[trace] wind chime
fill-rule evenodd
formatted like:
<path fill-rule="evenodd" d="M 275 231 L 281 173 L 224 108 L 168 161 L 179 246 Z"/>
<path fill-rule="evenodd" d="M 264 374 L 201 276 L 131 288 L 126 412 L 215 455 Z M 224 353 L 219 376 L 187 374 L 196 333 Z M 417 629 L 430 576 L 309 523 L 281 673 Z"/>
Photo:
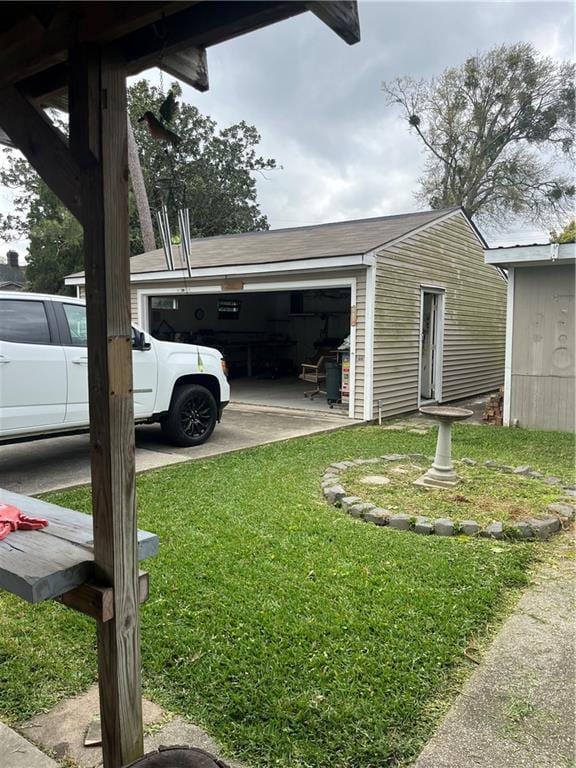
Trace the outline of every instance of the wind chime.
<path fill-rule="evenodd" d="M 170 145 L 175 149 L 181 141 L 180 137 L 167 126 L 175 116 L 178 106 L 172 90 L 168 95 L 160 107 L 158 117 L 151 111 L 146 111 L 137 122 L 146 122 L 149 131 L 152 138 Z M 173 183 L 174 171 L 172 174 L 158 178 L 156 186 L 159 192 L 161 203 L 160 208 L 157 212 L 157 221 L 168 271 L 173 271 L 177 268 L 175 263 L 172 236 L 168 210 L 168 204 Z M 180 239 L 181 253 L 189 277 L 191 277 L 190 247 L 190 217 L 188 208 L 179 208 L 178 213 L 178 223 Z M 167 147 L 165 151 L 169 163 L 172 158 Z"/>

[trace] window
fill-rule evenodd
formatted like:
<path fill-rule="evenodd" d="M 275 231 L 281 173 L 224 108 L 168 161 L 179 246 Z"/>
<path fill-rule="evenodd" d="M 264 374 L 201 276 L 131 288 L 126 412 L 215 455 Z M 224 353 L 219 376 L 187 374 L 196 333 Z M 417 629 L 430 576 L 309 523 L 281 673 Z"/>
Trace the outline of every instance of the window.
<path fill-rule="evenodd" d="M 9 299 L 0 301 L 0 340 L 17 343 L 40 344 L 51 344 L 51 336 L 45 308 L 43 302 L 27 300 L 16 300 Z"/>
<path fill-rule="evenodd" d="M 72 346 L 79 346 L 83 347 L 87 346 L 87 333 L 86 310 L 85 306 L 70 304 L 62 304 L 70 332 L 71 342 Z"/>
<path fill-rule="evenodd" d="M 241 304 L 240 300 L 218 299 L 218 319 L 222 320 L 237 319 L 239 318 Z"/>

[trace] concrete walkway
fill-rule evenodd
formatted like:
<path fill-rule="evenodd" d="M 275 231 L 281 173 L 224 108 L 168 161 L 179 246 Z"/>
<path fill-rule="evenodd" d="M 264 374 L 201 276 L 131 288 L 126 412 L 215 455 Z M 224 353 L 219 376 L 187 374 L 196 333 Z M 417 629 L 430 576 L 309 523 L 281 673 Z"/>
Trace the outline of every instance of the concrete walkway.
<path fill-rule="evenodd" d="M 535 585 L 523 594 L 513 615 L 507 620 L 480 664 L 457 699 L 440 728 L 421 753 L 413 768 L 574 768 L 576 763 L 575 726 L 576 703 L 575 698 L 575 570 L 573 562 L 561 559 L 556 567 L 548 567 L 537 575 Z"/>

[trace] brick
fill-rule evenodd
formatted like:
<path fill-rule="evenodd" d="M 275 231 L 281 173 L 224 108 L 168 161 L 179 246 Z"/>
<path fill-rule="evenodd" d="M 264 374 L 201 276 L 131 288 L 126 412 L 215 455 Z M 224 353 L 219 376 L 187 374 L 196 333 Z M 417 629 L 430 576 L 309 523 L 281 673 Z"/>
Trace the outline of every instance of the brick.
<path fill-rule="evenodd" d="M 363 515 L 365 521 L 371 523 L 382 526 L 388 524 L 391 515 L 390 511 L 382 508 L 374 508 L 371 510 L 366 511 Z"/>
<path fill-rule="evenodd" d="M 529 523 L 521 521 L 512 525 L 511 528 L 512 533 L 516 535 L 519 538 L 527 539 L 534 538 L 534 532 L 532 528 Z"/>
<path fill-rule="evenodd" d="M 479 533 L 482 527 L 475 521 L 471 520 L 465 520 L 460 523 L 460 530 L 464 535 L 473 536 Z"/>
<path fill-rule="evenodd" d="M 547 505 L 546 511 L 550 513 L 558 516 L 566 520 L 573 520 L 575 516 L 576 511 L 575 507 L 571 504 L 560 502 Z"/>
<path fill-rule="evenodd" d="M 554 476 L 549 476 L 544 478 L 544 482 L 548 484 L 549 485 L 561 485 L 562 481 L 558 478 Z"/>
<path fill-rule="evenodd" d="M 410 529 L 411 516 L 404 514 L 400 513 L 391 515 L 389 521 L 389 526 L 394 529 L 406 531 Z"/>
<path fill-rule="evenodd" d="M 340 505 L 343 510 L 347 512 L 352 505 L 356 504 L 361 503 L 362 500 L 358 497 L 354 496 L 345 496 L 340 499 Z"/>
<path fill-rule="evenodd" d="M 436 535 L 443 536 L 453 536 L 455 532 L 455 527 L 452 519 L 442 518 L 436 520 L 434 524 L 434 528 Z"/>
<path fill-rule="evenodd" d="M 428 517 L 420 516 L 416 518 L 414 530 L 417 534 L 425 535 L 429 535 L 433 534 L 434 530 L 434 525 L 430 521 Z"/>
<path fill-rule="evenodd" d="M 363 518 L 365 514 L 375 508 L 374 505 L 368 503 L 364 503 L 360 502 L 349 506 L 347 510 L 348 514 L 356 518 Z"/>
<path fill-rule="evenodd" d="M 527 521 L 531 527 L 536 537 L 540 539 L 546 539 L 561 528 L 560 521 L 554 517 L 549 517 L 544 519 L 536 519 L 532 518 Z"/>
<path fill-rule="evenodd" d="M 346 490 L 340 485 L 335 485 L 324 488 L 323 492 L 325 497 L 328 502 L 332 504 L 339 505 L 341 499 L 347 495 Z"/>
<path fill-rule="evenodd" d="M 493 522 L 488 525 L 480 534 L 481 536 L 486 538 L 503 539 L 504 537 L 504 528 L 502 522 Z"/>

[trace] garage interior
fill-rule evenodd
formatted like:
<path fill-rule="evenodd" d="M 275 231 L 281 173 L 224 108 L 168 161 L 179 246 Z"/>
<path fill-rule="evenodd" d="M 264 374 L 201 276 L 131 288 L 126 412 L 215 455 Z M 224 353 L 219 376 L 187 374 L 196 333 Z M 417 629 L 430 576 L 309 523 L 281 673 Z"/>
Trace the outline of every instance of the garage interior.
<path fill-rule="evenodd" d="M 157 339 L 202 345 L 217 348 L 227 360 L 233 402 L 303 409 L 340 411 L 347 416 L 350 378 L 350 359 L 349 348 L 351 305 L 351 290 L 343 286 L 326 289 L 206 294 L 196 293 L 150 296 L 148 310 L 150 333 Z"/>

